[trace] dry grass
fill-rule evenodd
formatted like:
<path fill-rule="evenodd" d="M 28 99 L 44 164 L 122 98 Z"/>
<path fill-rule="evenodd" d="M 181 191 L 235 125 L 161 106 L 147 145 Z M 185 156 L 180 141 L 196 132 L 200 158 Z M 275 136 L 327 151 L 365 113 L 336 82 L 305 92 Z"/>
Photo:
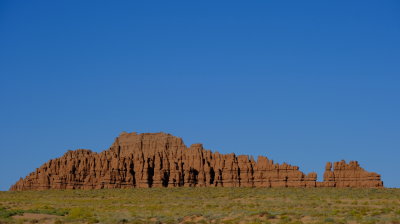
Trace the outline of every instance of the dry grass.
<path fill-rule="evenodd" d="M 261 188 L 154 188 L 152 189 L 120 189 L 98 190 L 61 190 L 18 192 L 0 192 L 0 223 L 294 223 L 363 223 L 367 224 L 380 223 L 400 223 L 400 189 L 311 189 L 289 188 L 269 189 Z M 33 214 L 49 214 L 43 216 L 31 215 Z"/>

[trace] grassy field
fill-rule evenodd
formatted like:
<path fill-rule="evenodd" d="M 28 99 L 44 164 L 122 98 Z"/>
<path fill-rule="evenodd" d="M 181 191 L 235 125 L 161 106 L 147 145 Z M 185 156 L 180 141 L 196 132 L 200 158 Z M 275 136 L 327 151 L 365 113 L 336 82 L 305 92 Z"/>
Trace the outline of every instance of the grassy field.
<path fill-rule="evenodd" d="M 151 189 L 121 189 L 99 190 L 63 190 L 16 192 L 0 192 L 0 223 L 299 223 L 400 223 L 400 189 L 312 189 L 282 188 L 276 189 L 254 188 L 155 188 Z"/>

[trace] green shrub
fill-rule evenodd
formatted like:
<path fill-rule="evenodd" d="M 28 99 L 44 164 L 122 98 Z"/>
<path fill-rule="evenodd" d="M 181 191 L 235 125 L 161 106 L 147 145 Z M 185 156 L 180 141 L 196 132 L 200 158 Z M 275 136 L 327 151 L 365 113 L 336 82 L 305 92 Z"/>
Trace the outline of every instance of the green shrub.
<path fill-rule="evenodd" d="M 80 219 L 84 220 L 86 219 L 88 220 L 93 217 L 93 212 L 90 210 L 86 208 L 72 208 L 68 213 L 68 218 L 73 219 Z"/>
<path fill-rule="evenodd" d="M 266 217 L 268 219 L 275 219 L 276 217 L 276 215 L 269 213 L 271 212 L 265 211 L 263 211 L 256 214 L 259 215 L 261 217 Z"/>
<path fill-rule="evenodd" d="M 21 215 L 25 212 L 22 210 L 9 210 L 4 207 L 0 207 L 0 218 L 4 218 L 6 219 L 16 215 Z"/>
<path fill-rule="evenodd" d="M 327 218 L 325 218 L 324 221 L 326 223 L 335 223 L 335 220 L 333 218 L 329 217 Z"/>
<path fill-rule="evenodd" d="M 69 212 L 69 210 L 65 209 L 58 208 L 58 209 L 47 206 L 43 206 L 42 208 L 35 209 L 31 209 L 24 211 L 27 213 L 44 214 L 55 215 L 60 216 L 64 216 L 68 214 Z"/>

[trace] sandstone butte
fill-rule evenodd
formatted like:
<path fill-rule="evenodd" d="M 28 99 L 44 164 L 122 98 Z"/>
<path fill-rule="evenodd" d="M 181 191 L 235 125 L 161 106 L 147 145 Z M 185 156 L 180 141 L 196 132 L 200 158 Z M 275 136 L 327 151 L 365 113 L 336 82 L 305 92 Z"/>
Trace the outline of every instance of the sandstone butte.
<path fill-rule="evenodd" d="M 344 161 L 332 163 L 328 162 L 325 170 L 323 182 L 318 182 L 316 173 L 306 174 L 300 171 L 298 166 L 293 166 L 285 163 L 278 164 L 263 156 L 259 156 L 256 161 L 247 155 L 223 154 L 204 149 L 202 144 L 194 144 L 187 148 L 181 138 L 164 133 L 146 133 L 140 134 L 123 132 L 108 150 L 98 153 L 83 149 L 67 152 L 62 157 L 50 160 L 23 179 L 22 178 L 9 189 L 13 191 L 56 189 L 87 189 L 120 188 L 179 187 L 205 187 L 210 186 L 233 187 L 338 187 L 377 188 L 384 187 L 379 174 L 365 171 L 356 161 L 352 161 L 348 164 Z"/>

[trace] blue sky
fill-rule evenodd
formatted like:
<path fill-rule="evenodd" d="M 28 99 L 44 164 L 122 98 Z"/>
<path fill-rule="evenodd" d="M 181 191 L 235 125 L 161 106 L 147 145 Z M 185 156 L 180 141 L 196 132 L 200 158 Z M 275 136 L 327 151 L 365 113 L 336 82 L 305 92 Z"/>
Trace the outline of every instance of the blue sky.
<path fill-rule="evenodd" d="M 0 137 L 0 190 L 7 190 L 10 185 L 50 159 L 60 156 L 68 149 L 87 148 L 97 151 L 107 149 L 120 132 L 166 132 L 182 137 L 187 145 L 200 142 L 208 149 L 225 153 L 265 155 L 277 162 L 288 162 L 299 166 L 305 172 L 317 171 L 321 179 L 326 161 L 358 160 L 365 169 L 381 173 L 387 187 L 400 187 L 398 164 L 400 153 L 400 4 L 396 1 L 279 1 L 274 2 L 260 1 L 142 1 L 64 1 L 0 1 Z"/>

